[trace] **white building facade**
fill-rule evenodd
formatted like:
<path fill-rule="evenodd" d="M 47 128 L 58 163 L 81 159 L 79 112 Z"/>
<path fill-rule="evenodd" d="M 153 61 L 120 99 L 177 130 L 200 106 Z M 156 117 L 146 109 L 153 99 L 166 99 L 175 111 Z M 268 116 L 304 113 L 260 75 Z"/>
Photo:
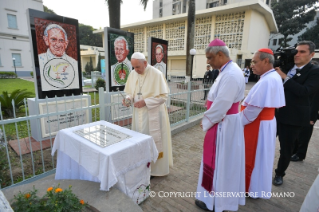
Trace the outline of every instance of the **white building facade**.
<path fill-rule="evenodd" d="M 30 76 L 30 72 L 33 71 L 31 53 L 31 48 L 29 40 L 29 28 L 27 24 L 27 8 L 43 11 L 43 4 L 42 0 L 0 0 L 0 71 L 7 71 L 14 72 L 16 68 L 17 76 Z"/>
<path fill-rule="evenodd" d="M 188 9 L 188 0 L 154 0 L 153 3 L 153 18 L 159 18 L 168 16 L 181 14 L 186 13 L 187 13 Z M 196 0 L 195 3 L 195 9 L 198 10 L 202 10 L 221 6 L 248 1 L 251 1 L 249 0 Z M 271 5 L 271 0 L 259 0 L 269 6 Z"/>
<path fill-rule="evenodd" d="M 254 52 L 261 48 L 266 48 L 268 45 L 269 36 L 271 32 L 277 32 L 277 26 L 272 11 L 268 5 L 259 0 L 249 0 L 225 5 L 217 7 L 196 11 L 195 38 L 194 48 L 198 51 L 194 58 L 193 69 L 193 78 L 202 78 L 206 70 L 206 62 L 205 49 L 211 40 L 217 37 L 223 40 L 230 49 L 230 56 L 233 61 L 238 63 L 241 68 L 249 64 Z M 134 52 L 141 52 L 147 56 L 148 43 L 147 41 L 149 37 L 153 37 L 161 39 L 168 40 L 168 58 L 167 65 L 168 75 L 175 76 L 186 76 L 186 55 L 187 21 L 187 13 L 177 15 L 169 16 L 132 24 L 120 27 L 122 30 L 129 31 L 134 33 Z M 104 30 L 98 30 L 93 33 L 99 33 L 104 34 Z"/>

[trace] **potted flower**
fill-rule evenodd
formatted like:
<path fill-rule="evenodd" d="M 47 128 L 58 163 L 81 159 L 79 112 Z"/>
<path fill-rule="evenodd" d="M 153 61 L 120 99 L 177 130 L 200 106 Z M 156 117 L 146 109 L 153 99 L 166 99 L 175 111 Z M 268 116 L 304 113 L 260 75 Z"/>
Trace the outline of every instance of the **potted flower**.
<path fill-rule="evenodd" d="M 85 211 L 92 211 L 97 212 L 98 210 L 84 202 L 84 200 L 79 199 L 72 191 L 72 186 L 69 186 L 69 188 L 64 190 L 58 186 L 56 187 L 49 187 L 45 195 L 41 199 L 37 195 L 37 190 L 34 186 L 32 191 L 20 192 L 16 195 L 14 195 L 14 201 L 11 205 L 13 210 L 16 212 L 32 212 L 36 211 L 47 212 L 65 212 L 72 211 L 76 212 Z"/>

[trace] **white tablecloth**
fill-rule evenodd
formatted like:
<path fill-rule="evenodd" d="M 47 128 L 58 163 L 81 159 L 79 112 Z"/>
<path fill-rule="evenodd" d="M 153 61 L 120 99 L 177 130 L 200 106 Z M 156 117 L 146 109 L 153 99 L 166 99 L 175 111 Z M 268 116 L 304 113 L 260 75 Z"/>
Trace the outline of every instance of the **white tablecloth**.
<path fill-rule="evenodd" d="M 110 123 L 105 121 L 100 121 L 92 123 L 78 126 L 66 129 L 60 130 L 56 136 L 51 154 L 53 155 L 58 149 L 58 156 L 56 174 L 55 179 L 79 179 L 100 182 L 100 189 L 107 191 L 115 185 L 121 190 L 132 198 L 133 196 L 137 197 L 137 204 L 141 199 L 140 195 L 145 196 L 145 190 L 147 190 L 149 185 L 150 167 L 146 165 L 152 161 L 155 162 L 158 156 L 158 152 L 155 143 L 151 136 L 145 135 Z M 103 148 L 73 133 L 74 131 L 96 125 L 104 125 L 132 136 L 132 137 L 107 147 Z"/>

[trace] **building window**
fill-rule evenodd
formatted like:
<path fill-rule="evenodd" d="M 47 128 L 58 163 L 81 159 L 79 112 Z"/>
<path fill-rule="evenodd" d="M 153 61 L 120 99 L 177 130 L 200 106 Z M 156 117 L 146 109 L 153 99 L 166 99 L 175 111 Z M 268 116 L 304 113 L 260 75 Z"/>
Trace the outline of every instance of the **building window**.
<path fill-rule="evenodd" d="M 227 4 L 227 0 L 224 0 L 224 4 Z"/>
<path fill-rule="evenodd" d="M 277 39 L 273 39 L 273 45 L 276 46 L 277 44 Z"/>
<path fill-rule="evenodd" d="M 8 14 L 7 15 L 8 23 L 8 27 L 14 29 L 18 29 L 17 23 L 17 19 L 16 15 Z"/>
<path fill-rule="evenodd" d="M 266 0 L 266 3 L 268 6 L 270 1 L 268 0 Z"/>
<path fill-rule="evenodd" d="M 216 1 L 216 2 L 207 3 L 207 8 L 211 8 L 219 6 L 219 2 Z"/>
<path fill-rule="evenodd" d="M 159 3 L 159 7 L 162 7 L 163 3 L 162 0 L 160 0 Z"/>
<path fill-rule="evenodd" d="M 279 40 L 278 44 L 281 45 L 282 44 L 284 39 L 283 38 L 279 39 Z"/>
<path fill-rule="evenodd" d="M 162 11 L 162 9 L 160 9 L 159 12 L 159 17 L 162 17 L 163 16 Z"/>
<path fill-rule="evenodd" d="M 172 8 L 172 15 L 181 14 L 181 2 L 175 1 L 177 2 L 173 3 Z"/>
<path fill-rule="evenodd" d="M 12 53 L 12 61 L 14 57 L 15 59 L 15 66 L 20 67 L 18 66 L 22 66 L 21 55 L 20 53 Z"/>
<path fill-rule="evenodd" d="M 2 66 L 1 59 L 1 55 L 0 58 L 0 68 Z"/>

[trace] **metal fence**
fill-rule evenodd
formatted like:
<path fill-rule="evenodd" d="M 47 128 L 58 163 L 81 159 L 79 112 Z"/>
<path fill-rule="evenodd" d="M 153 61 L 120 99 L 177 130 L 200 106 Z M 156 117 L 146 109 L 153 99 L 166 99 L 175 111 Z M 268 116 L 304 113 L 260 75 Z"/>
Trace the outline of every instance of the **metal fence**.
<path fill-rule="evenodd" d="M 40 100 L 36 99 L 32 105 L 25 98 L 23 106 L 17 108 L 12 100 L 13 110 L 13 117 L 3 117 L 2 111 L 0 114 L 0 188 L 8 187 L 56 168 L 56 155 L 51 156 L 52 149 L 55 135 L 58 130 L 100 120 L 105 120 L 130 129 L 132 108 L 124 111 L 120 101 L 113 101 L 122 99 L 123 92 L 105 93 L 102 88 L 98 92 L 90 93 L 84 96 L 76 97 L 75 96 Z M 201 115 L 205 110 L 203 96 L 204 98 L 204 86 L 200 84 L 194 87 L 191 83 L 179 85 L 175 82 L 170 84 L 171 89 L 176 86 L 173 93 L 169 94 L 168 107 L 169 118 L 171 126 L 178 126 L 179 124 L 187 122 L 190 118 Z M 85 98 L 88 98 L 91 103 L 87 105 L 83 104 Z M 34 110 L 43 112 L 32 115 L 30 111 Z M 108 96 L 112 96 L 112 101 L 107 100 Z M 41 128 L 46 124 L 46 132 Z M 52 122 L 57 122 L 53 127 Z M 33 132 L 38 129 L 37 133 Z"/>

